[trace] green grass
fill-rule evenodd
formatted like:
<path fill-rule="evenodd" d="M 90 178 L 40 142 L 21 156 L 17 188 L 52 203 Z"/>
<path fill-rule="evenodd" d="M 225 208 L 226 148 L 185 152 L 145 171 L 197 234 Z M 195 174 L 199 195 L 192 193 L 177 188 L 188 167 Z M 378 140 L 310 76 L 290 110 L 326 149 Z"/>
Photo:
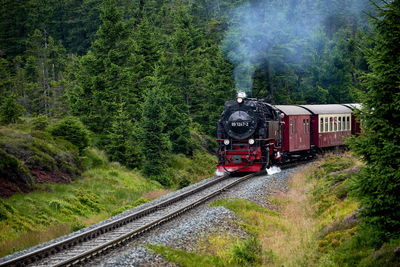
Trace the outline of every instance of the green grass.
<path fill-rule="evenodd" d="M 30 236 L 34 233 L 46 233 L 48 230 L 63 234 L 72 230 L 76 230 L 111 216 L 147 201 L 141 197 L 143 193 L 162 188 L 159 184 L 142 177 L 139 172 L 128 170 L 115 163 L 110 163 L 84 172 L 82 178 L 76 180 L 71 184 L 48 184 L 39 186 L 40 190 L 27 194 L 17 194 L 0 202 L 0 212 L 6 216 L 0 216 L 0 255 L 3 256 L 7 254 L 34 244 L 36 239 L 31 242 L 26 241 L 20 246 L 15 241 L 20 241 Z M 67 231 L 54 230 L 55 225 L 64 225 Z M 57 236 L 47 235 L 49 239 Z"/>
<path fill-rule="evenodd" d="M 173 249 L 162 245 L 148 245 L 147 247 L 152 250 L 156 253 L 163 255 L 168 261 L 176 263 L 181 266 L 188 266 L 209 267 L 216 266 L 214 267 L 223 266 L 228 266 L 221 258 L 216 256 L 204 254 L 193 253 L 182 250 Z"/>
<path fill-rule="evenodd" d="M 80 153 L 72 144 L 59 138 L 54 137 L 42 130 L 35 130 L 35 122 L 26 118 L 24 123 L 8 125 L 0 128 L 0 179 L 6 178 L 15 184 L 19 184 L 16 178 L 21 177 L 30 182 L 30 193 L 17 193 L 8 198 L 0 199 L 0 257 L 37 244 L 82 228 L 151 200 L 142 195 L 149 196 L 167 192 L 159 183 L 143 177 L 140 170 L 130 170 L 115 162 L 110 163 L 103 151 L 90 147 Z M 170 155 L 166 173 L 174 183 L 172 188 L 179 188 L 213 175 L 215 170 L 216 158 L 204 150 L 194 151 L 192 158 L 182 155 Z M 34 184 L 33 172 L 38 170 L 48 175 L 65 175 L 73 179 L 71 183 Z"/>
<path fill-rule="evenodd" d="M 398 256 L 395 251 L 400 245 L 400 239 L 394 239 L 390 242 L 377 246 L 375 240 L 376 233 L 362 224 L 362 218 L 358 218 L 356 221 L 347 219 L 359 209 L 359 205 L 357 201 L 353 196 L 352 190 L 356 190 L 354 179 L 359 173 L 351 171 L 351 168 L 360 165 L 355 158 L 346 155 L 341 157 L 329 157 L 325 159 L 316 171 L 309 178 L 317 182 L 311 193 L 314 204 L 316 208 L 316 216 L 319 222 L 320 233 L 317 241 L 319 253 L 319 258 L 316 264 L 319 266 L 400 266 L 400 261 Z"/>
<path fill-rule="evenodd" d="M 147 247 L 155 252 L 164 256 L 168 261 L 173 262 L 181 266 L 193 267 L 192 266 L 204 267 L 237 266 L 261 266 L 263 254 L 261 245 L 257 239 L 253 237 L 244 240 L 236 239 L 225 248 L 225 252 L 218 255 L 214 255 L 210 254 L 189 252 L 182 250 L 169 248 L 163 245 L 148 245 Z"/>

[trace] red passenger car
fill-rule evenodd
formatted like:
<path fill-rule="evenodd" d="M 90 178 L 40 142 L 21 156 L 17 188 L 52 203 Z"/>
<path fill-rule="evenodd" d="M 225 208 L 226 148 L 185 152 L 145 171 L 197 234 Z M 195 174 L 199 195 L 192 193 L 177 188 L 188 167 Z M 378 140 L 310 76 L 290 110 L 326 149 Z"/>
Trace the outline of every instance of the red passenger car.
<path fill-rule="evenodd" d="M 302 105 L 300 106 L 312 113 L 311 118 L 311 130 L 312 136 L 311 141 L 311 145 L 322 149 L 325 148 L 344 145 L 344 139 L 351 135 L 352 115 L 352 110 L 344 105 L 333 104 L 325 105 Z"/>
<path fill-rule="evenodd" d="M 288 105 L 275 105 L 275 109 L 276 108 L 283 113 L 282 134 L 282 148 L 283 158 L 288 160 L 302 156 L 309 153 L 311 142 L 310 134 L 311 112 L 303 108 L 298 106 Z"/>

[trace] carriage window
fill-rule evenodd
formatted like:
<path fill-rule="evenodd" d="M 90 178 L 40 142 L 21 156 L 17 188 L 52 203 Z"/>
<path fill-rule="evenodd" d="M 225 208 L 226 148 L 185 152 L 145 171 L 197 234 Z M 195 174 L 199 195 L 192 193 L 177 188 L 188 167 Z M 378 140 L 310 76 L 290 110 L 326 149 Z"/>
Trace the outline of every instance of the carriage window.
<path fill-rule="evenodd" d="M 328 128 L 328 119 L 329 118 L 325 117 L 325 125 L 324 132 L 328 132 L 329 131 Z"/>
<path fill-rule="evenodd" d="M 350 130 L 351 129 L 350 124 L 350 116 L 347 116 L 347 129 Z"/>
<path fill-rule="evenodd" d="M 338 117 L 338 131 L 342 131 L 342 117 Z"/>
<path fill-rule="evenodd" d="M 333 131 L 333 117 L 329 117 L 329 130 L 330 132 Z"/>
<path fill-rule="evenodd" d="M 346 128 L 346 124 L 345 117 L 342 117 L 342 126 L 343 130 L 348 130 Z"/>
<path fill-rule="evenodd" d="M 303 133 L 306 133 L 306 121 L 307 120 L 303 119 Z"/>
<path fill-rule="evenodd" d="M 334 126 L 334 131 L 337 131 L 337 117 L 335 117 L 333 118 Z"/>
<path fill-rule="evenodd" d="M 309 119 L 306 119 L 306 132 L 309 133 L 310 133 L 310 130 Z"/>
<path fill-rule="evenodd" d="M 323 130 L 324 126 L 324 118 L 321 118 L 320 121 L 320 132 L 324 132 L 324 128 Z"/>

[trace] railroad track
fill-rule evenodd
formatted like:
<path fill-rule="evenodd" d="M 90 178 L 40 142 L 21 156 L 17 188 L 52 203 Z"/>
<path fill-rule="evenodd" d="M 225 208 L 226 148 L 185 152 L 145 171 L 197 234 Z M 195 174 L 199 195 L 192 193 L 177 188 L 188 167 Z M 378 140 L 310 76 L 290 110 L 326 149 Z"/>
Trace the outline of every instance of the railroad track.
<path fill-rule="evenodd" d="M 139 211 L 83 232 L 61 241 L 49 245 L 8 260 L 0 262 L 0 266 L 70 266 L 82 264 L 98 255 L 103 254 L 109 250 L 122 245 L 133 239 L 143 233 L 185 212 L 210 199 L 233 186 L 250 178 L 258 174 L 251 174 L 241 177 L 231 177 L 227 175 L 214 178 L 198 186 L 143 209 Z"/>

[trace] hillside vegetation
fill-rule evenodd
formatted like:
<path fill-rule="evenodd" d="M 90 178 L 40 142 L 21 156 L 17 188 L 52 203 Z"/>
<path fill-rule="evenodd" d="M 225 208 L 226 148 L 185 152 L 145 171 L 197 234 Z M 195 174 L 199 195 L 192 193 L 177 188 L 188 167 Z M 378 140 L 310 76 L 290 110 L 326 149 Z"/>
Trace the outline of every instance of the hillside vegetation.
<path fill-rule="evenodd" d="M 0 191 L 2 198 L 0 202 L 0 257 L 11 253 L 77 230 L 141 204 L 168 192 L 172 189 L 179 188 L 213 175 L 215 168 L 215 158 L 203 150 L 195 150 L 192 158 L 181 154 L 171 156 L 166 164 L 168 168 L 165 172 L 170 181 L 170 187 L 166 189 L 157 181 L 146 179 L 139 170 L 132 170 L 125 167 L 116 162 L 110 162 L 104 152 L 92 147 L 79 147 L 73 143 L 81 144 L 82 138 L 74 139 L 79 133 L 78 129 L 82 130 L 81 134 L 85 132 L 83 126 L 78 126 L 76 119 L 71 118 L 53 122 L 46 129 L 34 130 L 36 122 L 31 120 L 26 121 L 0 128 Z M 198 138 L 199 143 L 202 137 L 197 134 L 193 133 L 194 138 Z M 55 129 L 67 127 L 63 133 Z"/>

